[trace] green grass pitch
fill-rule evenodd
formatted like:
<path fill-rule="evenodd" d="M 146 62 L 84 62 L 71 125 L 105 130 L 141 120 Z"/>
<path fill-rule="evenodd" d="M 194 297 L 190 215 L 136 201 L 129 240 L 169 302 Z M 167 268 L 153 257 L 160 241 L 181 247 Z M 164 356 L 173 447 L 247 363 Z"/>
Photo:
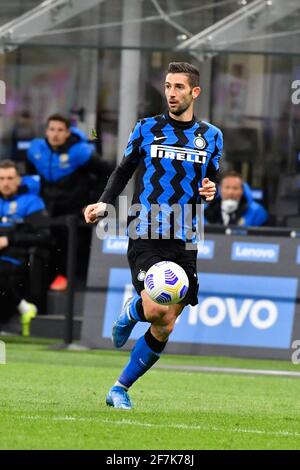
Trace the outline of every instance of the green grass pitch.
<path fill-rule="evenodd" d="M 149 450 L 254 449 L 300 449 L 300 378 L 214 373 L 155 368 L 149 372 L 134 385 L 130 393 L 135 406 L 132 411 L 116 410 L 105 406 L 105 395 L 129 357 L 127 353 L 116 351 L 97 351 L 77 352 L 48 350 L 48 341 L 18 340 L 14 338 L 0 338 L 6 342 L 7 364 L 0 366 L 0 449 L 62 449 Z M 164 355 L 159 362 L 162 366 L 183 366 L 188 365 L 300 371 L 300 366 L 295 366 L 291 362 Z"/>

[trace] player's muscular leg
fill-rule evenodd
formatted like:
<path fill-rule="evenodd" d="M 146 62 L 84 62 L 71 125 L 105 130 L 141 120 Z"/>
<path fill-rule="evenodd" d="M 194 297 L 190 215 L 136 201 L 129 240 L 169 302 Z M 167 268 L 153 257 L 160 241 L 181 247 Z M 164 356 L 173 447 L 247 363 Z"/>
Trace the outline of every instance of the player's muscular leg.
<path fill-rule="evenodd" d="M 154 337 L 159 341 L 165 342 L 173 330 L 177 318 L 183 310 L 184 305 L 180 304 L 176 304 L 167 306 L 157 304 L 151 299 L 145 291 L 141 291 L 141 295 L 143 302 L 143 307 L 145 316 L 148 321 L 152 323 L 151 328 L 151 332 Z"/>

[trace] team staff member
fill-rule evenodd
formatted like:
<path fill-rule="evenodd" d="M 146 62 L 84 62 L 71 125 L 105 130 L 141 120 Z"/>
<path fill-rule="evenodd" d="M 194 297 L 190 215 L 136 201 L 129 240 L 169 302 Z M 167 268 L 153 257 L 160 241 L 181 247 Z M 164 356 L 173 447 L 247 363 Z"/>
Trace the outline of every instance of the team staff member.
<path fill-rule="evenodd" d="M 220 130 L 207 122 L 196 120 L 193 114 L 194 102 L 200 94 L 199 72 L 193 65 L 186 63 L 170 63 L 168 69 L 165 82 L 165 94 L 168 105 L 168 112 L 159 116 L 143 119 L 137 123 L 131 135 L 122 161 L 112 174 L 98 203 L 88 206 L 85 211 L 86 222 L 92 223 L 105 212 L 108 203 L 112 203 L 123 190 L 134 171 L 138 168 L 135 190 L 132 202 L 142 205 L 138 218 L 137 233 L 141 238 L 129 240 L 128 257 L 132 275 L 132 279 L 137 295 L 126 303 L 121 314 L 113 326 L 113 342 L 117 348 L 124 345 L 137 321 L 144 321 L 152 323 L 149 329 L 136 343 L 132 351 L 130 360 L 118 379 L 107 395 L 106 403 L 116 408 L 130 409 L 132 405 L 127 390 L 136 380 L 155 364 L 166 345 L 168 338 L 174 327 L 176 319 L 187 304 L 194 305 L 198 303 L 198 289 L 196 263 L 197 250 L 186 250 L 186 242 L 196 241 L 192 235 L 198 227 L 181 227 L 176 231 L 175 222 L 168 218 L 168 208 L 175 204 L 189 205 L 192 211 L 203 196 L 208 202 L 214 198 L 216 191 L 215 181 L 222 149 L 222 135 Z M 144 290 L 143 275 L 153 264 L 163 260 L 173 261 L 185 269 L 189 279 L 189 290 L 183 302 L 175 305 L 164 306 L 154 303 Z M 155 235 L 157 239 L 148 238 L 154 222 L 151 218 L 151 208 L 155 203 L 163 207 L 159 227 Z M 171 239 L 167 239 L 168 233 L 172 234 Z"/>
<path fill-rule="evenodd" d="M 21 189 L 21 179 L 14 161 L 4 160 L 0 162 L 0 303 L 4 295 L 8 296 L 14 308 L 16 307 L 21 315 L 22 334 L 28 337 L 31 320 L 37 315 L 37 310 L 36 306 L 25 299 L 24 285 L 28 267 L 28 258 L 29 248 L 39 246 L 45 246 L 49 241 L 48 229 L 38 228 L 38 224 L 46 215 L 45 206 L 43 201 L 39 196 L 28 193 L 24 193 Z"/>
<path fill-rule="evenodd" d="M 266 223 L 268 215 L 263 206 L 253 200 L 250 187 L 243 180 L 240 174 L 234 171 L 230 171 L 222 177 L 220 185 L 220 197 L 215 198 L 213 202 L 209 204 L 205 210 L 205 222 L 211 224 L 229 225 L 252 226 L 260 226 Z"/>
<path fill-rule="evenodd" d="M 70 120 L 59 114 L 54 114 L 48 117 L 45 138 L 38 138 L 33 140 L 28 152 L 29 169 L 33 167 L 33 172 L 39 174 L 41 178 L 41 194 L 45 201 L 50 216 L 54 217 L 71 214 L 80 214 L 82 209 L 91 201 L 89 192 L 91 175 L 97 179 L 99 186 L 104 188 L 109 175 L 109 165 L 99 157 L 95 151 L 94 146 L 89 143 L 84 133 L 80 130 L 71 126 Z M 57 241 L 56 266 L 57 275 L 50 287 L 55 290 L 65 290 L 67 286 L 67 280 L 65 275 L 66 267 L 66 255 L 67 251 L 65 230 L 58 229 L 52 230 Z"/>

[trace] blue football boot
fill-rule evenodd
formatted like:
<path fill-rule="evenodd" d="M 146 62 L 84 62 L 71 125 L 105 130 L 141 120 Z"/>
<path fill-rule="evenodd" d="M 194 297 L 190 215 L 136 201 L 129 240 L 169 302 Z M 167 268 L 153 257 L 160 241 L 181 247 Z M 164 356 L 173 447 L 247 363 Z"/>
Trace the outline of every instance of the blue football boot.
<path fill-rule="evenodd" d="M 113 386 L 106 397 L 106 404 L 115 408 L 125 409 L 127 410 L 132 409 L 132 402 L 131 404 L 130 398 L 127 392 L 124 388 L 117 386 Z"/>
<path fill-rule="evenodd" d="M 118 348 L 122 347 L 127 341 L 133 329 L 137 322 L 131 318 L 129 312 L 130 304 L 133 298 L 134 297 L 130 297 L 125 303 L 123 307 L 122 311 L 118 318 L 113 325 L 112 330 L 112 340 L 115 347 Z"/>

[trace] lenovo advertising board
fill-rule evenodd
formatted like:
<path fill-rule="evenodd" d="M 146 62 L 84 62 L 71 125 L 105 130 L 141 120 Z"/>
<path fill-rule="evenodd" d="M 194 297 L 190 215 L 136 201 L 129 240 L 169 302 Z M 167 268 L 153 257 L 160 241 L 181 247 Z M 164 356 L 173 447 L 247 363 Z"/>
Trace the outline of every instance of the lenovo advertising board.
<path fill-rule="evenodd" d="M 300 339 L 299 282 L 299 240 L 286 237 L 246 236 L 216 234 L 208 234 L 204 243 L 198 246 L 199 305 L 187 306 L 179 317 L 167 347 L 168 352 L 192 354 L 232 355 L 252 357 L 290 358 L 292 353 L 291 345 L 294 339 Z M 100 242 L 94 234 L 91 253 L 81 343 L 91 347 L 112 347 L 111 338 L 111 327 L 121 310 L 123 304 L 134 292 L 126 256 L 128 242 L 126 238 L 109 238 Z M 138 323 L 124 349 L 130 349 L 132 342 L 141 336 L 150 325 L 146 323 Z"/>

